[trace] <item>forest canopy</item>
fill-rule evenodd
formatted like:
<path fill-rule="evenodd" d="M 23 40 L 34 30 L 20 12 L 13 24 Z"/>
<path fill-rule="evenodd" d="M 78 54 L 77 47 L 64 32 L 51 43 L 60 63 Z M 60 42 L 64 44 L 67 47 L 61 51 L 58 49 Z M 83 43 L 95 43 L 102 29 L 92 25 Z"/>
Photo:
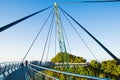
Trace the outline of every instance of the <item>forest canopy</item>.
<path fill-rule="evenodd" d="M 58 53 L 55 57 L 51 59 L 51 62 L 58 62 L 59 63 L 66 62 L 66 58 L 68 58 L 68 62 L 73 63 L 85 63 L 86 61 L 87 60 L 82 57 L 77 56 L 67 53 Z"/>

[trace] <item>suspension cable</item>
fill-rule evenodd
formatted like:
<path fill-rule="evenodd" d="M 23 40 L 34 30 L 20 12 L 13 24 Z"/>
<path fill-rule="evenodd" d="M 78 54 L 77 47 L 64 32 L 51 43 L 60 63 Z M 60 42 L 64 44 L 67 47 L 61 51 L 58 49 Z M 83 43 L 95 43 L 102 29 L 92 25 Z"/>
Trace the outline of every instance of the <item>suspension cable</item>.
<path fill-rule="evenodd" d="M 62 65 L 64 65 L 64 58 L 63 57 L 66 57 L 66 63 L 67 63 L 67 72 L 69 72 L 69 70 L 70 68 L 69 68 L 69 54 L 67 53 L 67 49 L 65 50 L 65 53 L 61 56 L 61 59 L 62 59 Z M 63 31 L 62 32 L 63 33 L 63 37 L 66 37 L 67 38 L 66 34 L 64 32 L 63 22 L 62 22 L 61 16 L 59 16 L 60 17 L 61 24 L 62 26 L 61 27 Z M 66 54 L 66 56 L 63 55 Z M 65 34 L 65 35 L 64 34 Z M 65 47 L 66 48 L 66 47 Z"/>
<path fill-rule="evenodd" d="M 67 43 L 69 51 L 71 52 L 69 53 L 72 53 L 69 42 L 67 36 L 64 26 L 63 27 L 63 32 Z"/>
<path fill-rule="evenodd" d="M 50 32 L 48 45 L 47 55 L 46 58 L 47 56 L 46 61 L 47 63 L 48 59 L 48 58 L 50 46 L 51 40 L 53 29 L 54 25 L 53 27 L 53 21 L 52 23 L 52 27 Z M 53 18 L 54 20 L 54 17 Z"/>
<path fill-rule="evenodd" d="M 48 38 L 50 34 L 50 30 L 51 30 L 54 18 L 54 12 L 52 18 L 52 19 L 49 30 L 47 36 L 46 40 L 43 51 L 41 59 L 40 64 L 41 65 L 45 52 L 46 47 L 48 40 Z"/>
<path fill-rule="evenodd" d="M 110 56 L 117 61 L 118 64 L 120 64 L 120 60 L 109 50 L 99 41 L 89 32 L 77 21 L 64 10 L 60 7 L 59 8 L 68 16 L 81 28 L 94 40 L 97 42 L 95 43 L 98 43 Z"/>
<path fill-rule="evenodd" d="M 64 36 L 66 40 L 68 47 L 68 48 L 71 54 L 71 49 L 69 43 L 66 33 L 64 26 L 62 27 L 64 35 Z M 70 72 L 70 68 L 69 61 L 69 53 L 66 53 L 66 58 L 67 68 L 67 72 Z M 62 21 L 61 22 L 62 24 Z M 69 78 L 69 77 L 68 76 L 68 78 Z"/>
<path fill-rule="evenodd" d="M 95 0 L 91 1 L 83 1 L 80 3 L 95 3 L 108 2 L 120 2 L 120 0 L 108 0 L 98 1 L 100 0 L 94 1 Z"/>
<path fill-rule="evenodd" d="M 31 17 L 35 15 L 48 9 L 52 7 L 53 6 L 49 6 L 49 7 L 43 9 L 34 13 L 22 18 L 18 20 L 8 24 L 0 28 L 0 32 L 1 32 L 17 24 Z"/>
<path fill-rule="evenodd" d="M 94 55 L 92 51 L 87 44 L 78 31 L 75 27 L 70 21 L 66 15 L 65 16 L 65 12 L 64 14 L 62 10 L 62 12 L 63 14 L 67 20 L 74 30 L 81 40 L 89 51 L 96 60 L 98 61 L 98 60 L 95 55 Z"/>
<path fill-rule="evenodd" d="M 40 29 L 32 43 L 26 53 L 22 60 L 22 63 L 24 61 L 32 47 L 37 39 L 39 35 L 43 29 L 51 15 L 53 11 L 53 9 L 48 16 L 44 23 Z"/>
<path fill-rule="evenodd" d="M 57 37 L 57 33 L 56 22 L 55 24 L 55 55 L 56 57 L 56 52 L 57 54 L 56 49 L 56 44 L 57 40 L 56 42 Z M 56 62 L 56 58 L 55 58 L 55 62 Z"/>
<path fill-rule="evenodd" d="M 115 3 L 120 2 L 120 0 L 96 0 L 98 1 L 92 0 L 93 1 L 89 0 L 87 1 L 74 1 L 70 2 L 72 1 L 69 2 L 63 1 L 59 3 L 64 4 L 74 4 L 87 3 L 111 3 L 115 2 L 117 2 Z"/>

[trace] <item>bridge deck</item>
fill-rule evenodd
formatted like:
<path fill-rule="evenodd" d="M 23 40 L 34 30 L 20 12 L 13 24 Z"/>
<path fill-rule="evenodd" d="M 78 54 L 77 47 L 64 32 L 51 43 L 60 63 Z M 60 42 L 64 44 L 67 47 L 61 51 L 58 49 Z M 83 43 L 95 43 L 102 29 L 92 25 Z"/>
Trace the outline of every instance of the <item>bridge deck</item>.
<path fill-rule="evenodd" d="M 25 80 L 25 75 L 27 71 L 27 67 L 23 67 L 23 68 L 17 70 L 11 74 L 9 75 L 8 76 L 5 80 Z"/>

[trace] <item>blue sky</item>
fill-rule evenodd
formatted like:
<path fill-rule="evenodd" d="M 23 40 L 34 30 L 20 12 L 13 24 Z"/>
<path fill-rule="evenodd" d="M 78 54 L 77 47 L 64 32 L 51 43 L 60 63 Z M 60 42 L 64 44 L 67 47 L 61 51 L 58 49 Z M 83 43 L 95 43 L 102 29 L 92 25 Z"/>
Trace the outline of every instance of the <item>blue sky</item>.
<path fill-rule="evenodd" d="M 0 27 L 1 27 L 9 23 L 19 19 L 30 14 L 47 7 L 51 5 L 55 2 L 59 2 L 57 3 L 72 16 L 80 23 L 90 32 L 98 39 L 112 52 L 118 57 L 120 58 L 120 36 L 119 38 L 120 30 L 120 22 L 119 24 L 120 18 L 120 2 L 118 3 L 96 3 L 66 4 L 59 4 L 62 0 L 0 0 Z M 30 45 L 38 31 L 38 30 L 42 25 L 48 15 L 53 8 L 50 9 L 28 19 L 22 22 L 3 32 L 1 32 L 0 37 L 0 62 L 13 61 L 18 61 L 22 60 L 23 57 L 27 51 Z M 70 45 L 72 54 L 86 58 L 88 61 L 94 59 L 94 58 L 87 49 L 83 43 L 76 34 L 63 15 L 61 14 L 63 25 L 65 29 Z M 92 51 L 99 61 L 104 60 L 112 59 L 109 55 L 96 44 L 89 36 L 74 23 L 71 21 L 73 24 L 77 29 Z M 40 60 L 43 49 L 43 47 L 48 29 L 51 19 L 50 19 L 42 32 L 34 45 L 26 59 L 29 60 Z M 49 58 L 50 59 L 55 55 L 53 46 L 54 44 L 54 39 L 53 41 L 54 35 L 54 31 L 53 33 L 52 40 L 50 49 Z M 74 0 L 63 0 L 65 1 L 76 1 Z M 59 51 L 58 44 L 57 46 L 57 51 Z M 68 50 L 68 47 L 66 43 L 67 48 Z M 69 49 L 68 52 L 70 52 Z"/>

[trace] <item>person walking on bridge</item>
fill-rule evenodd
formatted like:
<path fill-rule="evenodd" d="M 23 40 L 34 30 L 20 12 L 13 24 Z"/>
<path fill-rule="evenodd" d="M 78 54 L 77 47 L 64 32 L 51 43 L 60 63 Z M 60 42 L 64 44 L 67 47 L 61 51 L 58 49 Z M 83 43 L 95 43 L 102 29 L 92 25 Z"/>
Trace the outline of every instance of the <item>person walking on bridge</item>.
<path fill-rule="evenodd" d="M 28 65 L 28 61 L 26 59 L 25 64 L 27 68 Z"/>

